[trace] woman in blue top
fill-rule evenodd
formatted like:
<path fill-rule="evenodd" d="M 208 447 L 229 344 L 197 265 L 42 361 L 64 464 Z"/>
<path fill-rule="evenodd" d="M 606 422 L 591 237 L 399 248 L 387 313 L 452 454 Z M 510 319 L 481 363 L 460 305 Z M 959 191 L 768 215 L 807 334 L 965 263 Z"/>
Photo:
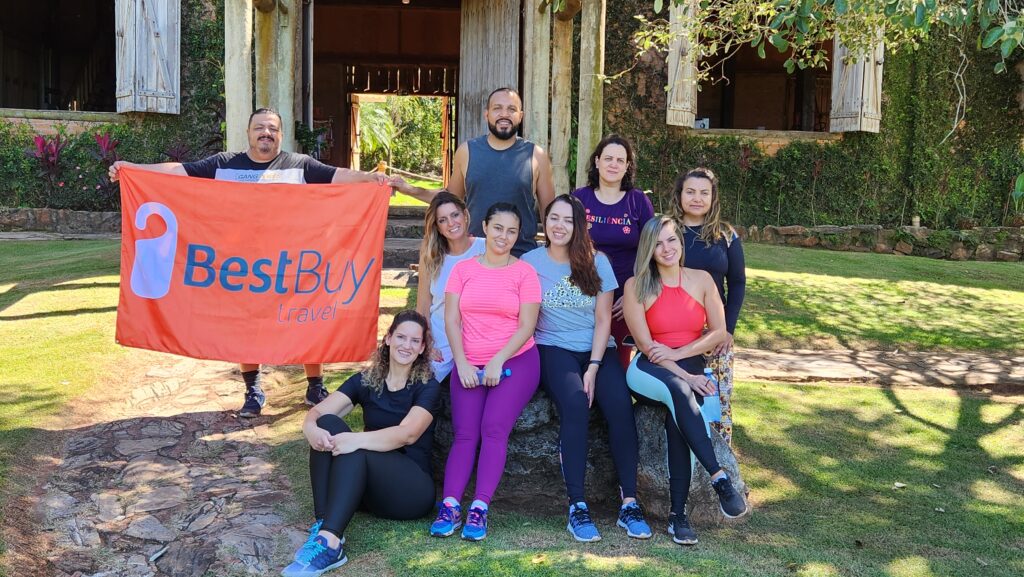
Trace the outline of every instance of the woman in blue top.
<path fill-rule="evenodd" d="M 344 533 L 356 510 L 362 506 L 371 514 L 386 519 L 408 520 L 423 517 L 434 507 L 435 493 L 431 464 L 434 418 L 440 387 L 433 377 L 428 353 L 431 341 L 426 319 L 414 310 L 397 314 L 367 369 L 350 377 L 340 388 L 310 410 L 303 423 L 303 432 L 310 446 L 310 474 L 315 520 L 307 540 L 295 554 L 294 561 L 281 572 L 286 577 L 314 577 L 347 563 L 347 557 L 343 549 Z M 365 432 L 353 432 L 342 418 L 351 412 L 355 405 L 361 405 Z"/>
<path fill-rule="evenodd" d="M 733 336 L 744 299 L 746 282 L 744 254 L 741 241 L 732 226 L 722 220 L 718 177 L 709 169 L 701 167 L 692 169 L 679 177 L 674 188 L 672 208 L 673 215 L 682 226 L 687 268 L 707 271 L 715 282 L 725 307 L 727 339 L 714 348 L 706 360 L 706 366 L 713 369 L 719 382 L 719 392 L 722 410 L 721 423 L 712 424 L 721 434 L 724 440 L 731 444 L 732 434 L 731 401 L 733 386 Z"/>
<path fill-rule="evenodd" d="M 570 504 L 567 530 L 579 541 L 598 541 L 601 537 L 590 515 L 584 496 L 584 480 L 588 447 L 589 410 L 595 399 L 608 423 L 610 447 L 620 483 L 622 503 L 617 523 L 631 537 L 645 539 L 652 536 L 636 498 L 638 445 L 632 402 L 610 332 L 613 294 L 618 284 L 608 258 L 594 251 L 587 229 L 584 207 L 574 196 L 560 195 L 546 208 L 544 222 L 547 244 L 524 255 L 523 260 L 535 268 L 541 281 L 542 301 L 535 337 L 541 359 L 541 384 L 554 402 L 560 418 L 559 443 L 562 469 Z"/>
<path fill-rule="evenodd" d="M 445 331 L 444 317 L 445 289 L 452 270 L 458 262 L 482 254 L 485 249 L 485 239 L 470 235 L 469 211 L 463 199 L 443 189 L 430 202 L 425 215 L 425 238 L 421 247 L 418 273 L 420 280 L 417 289 L 417 311 L 429 319 L 434 345 L 431 355 L 434 376 L 440 382 L 447 378 L 454 366 L 453 355 Z"/>

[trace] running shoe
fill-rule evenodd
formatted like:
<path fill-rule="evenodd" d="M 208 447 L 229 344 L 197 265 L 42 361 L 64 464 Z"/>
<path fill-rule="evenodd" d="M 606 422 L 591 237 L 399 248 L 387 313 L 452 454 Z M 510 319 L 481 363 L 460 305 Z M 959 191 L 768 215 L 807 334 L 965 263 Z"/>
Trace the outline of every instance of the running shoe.
<path fill-rule="evenodd" d="M 328 571 L 343 566 L 348 560 L 340 543 L 336 549 L 329 548 L 326 538 L 318 535 L 314 540 L 304 545 L 297 554 L 295 561 L 282 570 L 281 575 L 285 577 L 317 577 Z"/>
<path fill-rule="evenodd" d="M 310 527 L 307 538 L 304 544 L 298 548 L 293 559 L 297 561 L 303 548 L 312 543 L 317 536 L 323 524 L 323 520 L 317 519 Z M 343 545 L 346 540 L 343 535 L 340 539 L 340 543 Z"/>
<path fill-rule="evenodd" d="M 618 516 L 617 525 L 625 529 L 628 537 L 639 539 L 649 539 L 652 535 L 652 531 L 645 519 L 643 511 L 639 503 L 634 501 L 621 507 Z"/>
<path fill-rule="evenodd" d="M 691 528 L 686 514 L 678 515 L 672 512 L 669 517 L 668 531 L 675 543 L 683 545 L 694 545 L 698 543 L 698 538 L 696 532 Z"/>
<path fill-rule="evenodd" d="M 577 502 L 569 507 L 567 530 L 577 541 L 584 542 L 592 542 L 601 540 L 601 536 L 598 531 L 592 519 L 587 506 L 584 502 Z"/>
<path fill-rule="evenodd" d="M 461 509 L 459 505 L 451 505 L 442 501 L 439 507 L 438 514 L 430 528 L 430 535 L 436 537 L 447 537 L 451 535 L 462 526 Z"/>
<path fill-rule="evenodd" d="M 480 507 L 471 507 L 468 512 L 466 522 L 463 527 L 461 536 L 463 540 L 476 541 L 483 540 L 487 535 L 487 523 L 488 509 Z"/>
<path fill-rule="evenodd" d="M 259 416 L 266 400 L 266 396 L 262 389 L 258 385 L 254 387 L 247 387 L 245 395 L 245 400 L 243 406 L 238 412 L 238 416 L 244 418 L 251 418 Z"/>
<path fill-rule="evenodd" d="M 731 519 L 744 516 L 748 511 L 747 504 L 744 499 L 735 489 L 727 475 L 723 475 L 713 482 L 712 486 L 718 495 L 720 504 L 720 508 L 724 516 Z"/>
<path fill-rule="evenodd" d="M 307 388 L 304 401 L 306 405 L 313 406 L 324 400 L 330 393 L 325 388 L 322 383 L 315 383 L 317 384 L 308 385 Z"/>

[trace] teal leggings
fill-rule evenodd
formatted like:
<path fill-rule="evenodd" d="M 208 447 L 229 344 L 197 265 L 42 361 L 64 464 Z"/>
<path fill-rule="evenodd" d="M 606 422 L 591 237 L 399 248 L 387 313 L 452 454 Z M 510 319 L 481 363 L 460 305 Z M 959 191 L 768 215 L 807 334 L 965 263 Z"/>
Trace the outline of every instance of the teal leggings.
<path fill-rule="evenodd" d="M 704 398 L 695 394 L 687 383 L 667 369 L 651 363 L 642 353 L 634 358 L 627 371 L 627 384 L 639 401 L 647 404 L 664 405 L 669 411 L 665 418 L 672 512 L 679 514 L 684 512 L 692 473 L 691 452 L 712 476 L 721 469 L 710 441 L 708 426 L 700 410 Z M 703 356 L 698 356 L 678 361 L 677 365 L 688 373 L 699 375 L 703 372 Z"/>

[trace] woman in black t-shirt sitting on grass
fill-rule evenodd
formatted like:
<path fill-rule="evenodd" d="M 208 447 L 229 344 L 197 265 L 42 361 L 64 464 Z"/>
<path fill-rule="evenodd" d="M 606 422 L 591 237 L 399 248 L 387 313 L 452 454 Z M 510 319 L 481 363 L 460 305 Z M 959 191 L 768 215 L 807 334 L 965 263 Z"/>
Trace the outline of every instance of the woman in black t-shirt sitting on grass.
<path fill-rule="evenodd" d="M 433 435 L 433 416 L 439 393 L 439 385 L 433 377 L 429 354 L 432 344 L 425 317 L 412 310 L 397 314 L 368 369 L 351 377 L 337 390 L 309 411 L 303 424 L 303 432 L 310 445 L 310 473 L 316 521 L 311 528 L 307 542 L 296 552 L 294 562 L 282 571 L 285 577 L 313 577 L 344 564 L 348 560 L 343 550 L 344 531 L 360 505 L 377 517 L 400 520 L 421 518 L 431 511 L 435 503 L 435 488 L 431 471 L 430 458 Z M 342 419 L 357 404 L 363 408 L 364 432 L 353 432 Z"/>

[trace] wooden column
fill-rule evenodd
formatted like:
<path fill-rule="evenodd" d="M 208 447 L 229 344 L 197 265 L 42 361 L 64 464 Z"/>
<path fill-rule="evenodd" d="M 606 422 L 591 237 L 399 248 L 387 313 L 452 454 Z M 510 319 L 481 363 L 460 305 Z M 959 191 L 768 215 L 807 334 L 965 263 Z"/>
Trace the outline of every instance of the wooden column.
<path fill-rule="evenodd" d="M 296 61 L 297 24 L 300 19 L 295 17 L 296 11 L 293 6 L 296 0 L 278 0 L 268 12 L 255 10 L 255 108 L 268 107 L 275 109 L 281 115 L 283 135 L 282 150 L 295 151 L 294 132 L 297 70 Z"/>
<path fill-rule="evenodd" d="M 253 12 L 251 0 L 225 0 L 225 95 L 226 117 L 226 150 L 231 151 L 241 151 L 247 149 L 248 145 L 246 132 L 248 118 L 252 110 L 252 69 L 251 62 L 252 46 Z"/>
<path fill-rule="evenodd" d="M 584 0 L 582 9 L 579 93 L 577 163 L 575 179 L 575 186 L 580 187 L 586 185 L 590 154 L 602 137 L 603 129 L 603 86 L 606 0 Z"/>
<path fill-rule="evenodd" d="M 524 101 L 524 136 L 545 150 L 549 149 L 549 119 L 551 63 L 551 16 L 547 0 L 524 0 L 523 63 L 523 87 L 522 94 Z"/>
<path fill-rule="evenodd" d="M 486 134 L 488 130 L 484 118 L 487 96 L 495 89 L 502 87 L 518 88 L 520 43 L 519 42 L 520 0 L 462 0 L 461 5 L 458 121 L 458 138 L 460 142 Z"/>
<path fill-rule="evenodd" d="M 556 195 L 571 192 L 568 171 L 569 142 L 571 134 L 571 110 L 573 54 L 573 20 L 564 21 L 556 18 L 553 22 L 551 104 L 551 132 L 550 153 L 553 171 L 553 178 Z"/>

